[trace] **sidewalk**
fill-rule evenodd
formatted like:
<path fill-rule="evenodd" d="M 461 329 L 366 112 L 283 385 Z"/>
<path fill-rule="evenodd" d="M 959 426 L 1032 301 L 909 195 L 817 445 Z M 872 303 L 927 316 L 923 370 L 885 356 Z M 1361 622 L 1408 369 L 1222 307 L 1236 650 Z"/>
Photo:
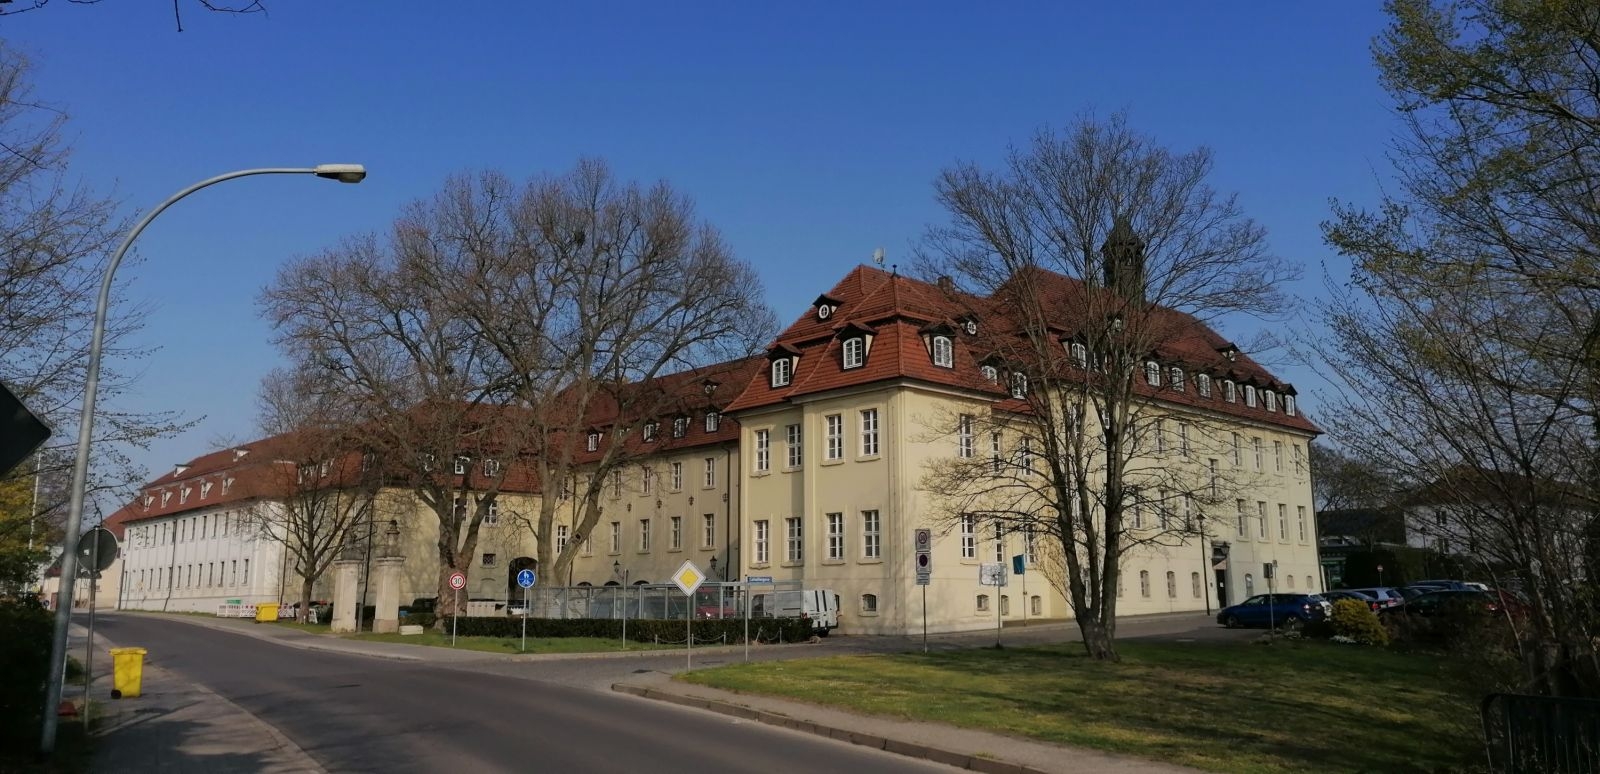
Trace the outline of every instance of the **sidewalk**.
<path fill-rule="evenodd" d="M 203 687 L 190 683 L 149 660 L 144 663 L 141 697 L 112 700 L 112 661 L 107 640 L 97 634 L 94 673 L 89 693 L 98 714 L 94 760 L 94 770 L 139 773 L 145 772 L 210 774 L 216 772 L 325 772 L 319 764 L 280 732 L 227 699 Z M 74 622 L 74 651 L 81 654 L 86 630 Z M 69 694 L 82 689 L 73 686 Z"/>
<path fill-rule="evenodd" d="M 944 725 L 861 714 L 785 699 L 729 692 L 675 681 L 668 675 L 655 672 L 612 685 L 617 692 L 711 711 L 975 771 L 997 774 L 1049 774 L 1072 772 L 1092 772 L 1110 774 L 1179 774 L 1198 770 L 1167 764 Z"/>

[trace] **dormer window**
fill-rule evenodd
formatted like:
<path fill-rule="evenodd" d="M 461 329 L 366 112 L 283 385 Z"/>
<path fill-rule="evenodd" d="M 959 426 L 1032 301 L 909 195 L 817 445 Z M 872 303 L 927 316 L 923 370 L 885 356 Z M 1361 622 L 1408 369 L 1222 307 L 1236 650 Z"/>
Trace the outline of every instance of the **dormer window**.
<path fill-rule="evenodd" d="M 1256 388 L 1252 385 L 1245 385 L 1244 389 L 1245 401 L 1245 405 L 1252 408 L 1256 407 L 1257 403 L 1256 392 Z"/>
<path fill-rule="evenodd" d="M 227 495 L 235 479 L 231 477 L 227 477 L 223 479 L 222 486 L 222 495 Z"/>
<path fill-rule="evenodd" d="M 484 459 L 482 466 L 482 471 L 485 476 L 492 478 L 497 477 L 500 471 L 500 464 L 498 460 L 494 459 Z"/>
<path fill-rule="evenodd" d="M 1174 366 L 1169 369 L 1169 379 L 1171 388 L 1175 391 L 1185 391 L 1184 372 L 1182 368 Z"/>
<path fill-rule="evenodd" d="M 684 438 L 687 432 L 688 420 L 686 417 L 678 417 L 673 419 L 672 432 L 672 438 Z"/>
<path fill-rule="evenodd" d="M 978 325 L 976 321 L 977 320 L 969 319 L 964 322 L 962 328 L 967 335 L 976 335 L 978 331 Z"/>
<path fill-rule="evenodd" d="M 712 411 L 706 414 L 704 423 L 705 431 L 709 433 L 712 432 L 717 432 L 720 424 L 720 413 Z"/>
<path fill-rule="evenodd" d="M 821 294 L 813 303 L 816 316 L 819 321 L 825 321 L 831 318 L 838 309 L 840 300 L 825 294 Z"/>
<path fill-rule="evenodd" d="M 1081 369 L 1086 369 L 1088 365 L 1088 355 L 1086 346 L 1082 343 L 1074 342 L 1069 345 L 1070 352 L 1073 362 Z"/>
<path fill-rule="evenodd" d="M 648 422 L 643 425 L 643 440 L 646 442 L 655 442 L 658 430 L 658 422 Z"/>
<path fill-rule="evenodd" d="M 1226 402 L 1231 403 L 1237 402 L 1237 390 L 1236 383 L 1231 380 L 1225 380 L 1223 384 L 1224 390 L 1224 398 Z"/>
<path fill-rule="evenodd" d="M 792 363 L 787 357 L 774 360 L 771 367 L 771 383 L 773 387 L 789 386 L 792 373 Z"/>
<path fill-rule="evenodd" d="M 854 337 L 844 340 L 843 344 L 842 359 L 844 369 L 860 368 L 864 363 L 865 351 L 865 340 L 861 337 Z"/>
<path fill-rule="evenodd" d="M 185 486 L 180 488 L 180 504 L 185 504 L 191 491 L 190 487 Z"/>
<path fill-rule="evenodd" d="M 163 490 L 161 498 L 161 507 L 165 509 L 170 501 L 171 496 L 171 492 Z"/>
<path fill-rule="evenodd" d="M 590 452 L 594 452 L 598 450 L 601 434 L 596 432 L 592 432 L 587 435 L 586 450 Z"/>
<path fill-rule="evenodd" d="M 145 510 L 148 510 L 152 503 L 154 499 L 153 495 L 146 494 L 143 500 L 143 505 Z"/>
<path fill-rule="evenodd" d="M 469 466 L 469 458 L 464 456 L 455 456 L 453 470 L 456 475 L 465 475 Z"/>
<path fill-rule="evenodd" d="M 936 366 L 947 368 L 953 368 L 953 342 L 948 336 L 935 336 L 932 341 L 933 347 L 933 361 Z"/>
<path fill-rule="evenodd" d="M 207 498 L 213 486 L 213 482 L 202 482 L 200 488 L 200 498 L 203 500 Z"/>
<path fill-rule="evenodd" d="M 1211 386 L 1211 377 L 1206 374 L 1200 374 L 1196 376 L 1197 390 L 1200 396 L 1210 398 L 1212 393 Z"/>
<path fill-rule="evenodd" d="M 1011 377 L 1011 394 L 1013 398 L 1021 399 L 1025 397 L 1027 393 L 1027 376 L 1022 373 L 1013 373 Z"/>
<path fill-rule="evenodd" d="M 1296 416 L 1297 414 L 1295 395 L 1283 395 L 1284 409 L 1285 414 L 1289 416 Z"/>
<path fill-rule="evenodd" d="M 331 460 L 325 460 L 320 465 L 319 471 L 321 477 L 325 477 L 329 475 L 331 468 Z"/>
<path fill-rule="evenodd" d="M 1154 361 L 1147 361 L 1145 365 L 1145 376 L 1148 384 L 1154 386 L 1159 386 L 1161 382 L 1161 370 L 1159 364 Z"/>
<path fill-rule="evenodd" d="M 998 382 L 998 371 L 993 365 L 983 365 L 980 369 L 981 375 L 987 380 L 992 383 Z"/>
<path fill-rule="evenodd" d="M 1275 392 L 1271 390 L 1264 390 L 1263 399 L 1265 410 L 1269 412 L 1276 412 L 1277 408 L 1277 397 Z"/>

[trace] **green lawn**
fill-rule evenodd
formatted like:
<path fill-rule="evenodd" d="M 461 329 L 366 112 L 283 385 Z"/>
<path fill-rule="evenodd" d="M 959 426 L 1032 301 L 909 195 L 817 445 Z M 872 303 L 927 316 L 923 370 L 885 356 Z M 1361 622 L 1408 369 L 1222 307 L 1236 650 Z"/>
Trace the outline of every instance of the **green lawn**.
<path fill-rule="evenodd" d="M 636 642 L 623 643 L 620 639 L 580 637 L 558 638 L 530 638 L 526 641 L 528 653 L 573 653 L 653 650 L 668 647 Z M 451 647 L 451 635 L 426 632 L 420 635 L 410 635 L 365 633 L 345 636 L 355 640 L 441 647 Z M 522 644 L 522 638 L 468 637 L 457 637 L 455 648 L 498 653 L 520 653 Z"/>
<path fill-rule="evenodd" d="M 1476 693 L 1448 677 L 1437 659 L 1363 647 L 1311 642 L 1273 644 L 1121 643 L 1122 663 L 1098 663 L 1083 657 L 1081 645 L 864 656 L 734 665 L 689 673 L 678 679 L 728 690 L 778 695 L 865 712 L 983 729 L 1227 772 L 1432 772 L 1481 761 L 1481 747 L 1476 738 Z"/>

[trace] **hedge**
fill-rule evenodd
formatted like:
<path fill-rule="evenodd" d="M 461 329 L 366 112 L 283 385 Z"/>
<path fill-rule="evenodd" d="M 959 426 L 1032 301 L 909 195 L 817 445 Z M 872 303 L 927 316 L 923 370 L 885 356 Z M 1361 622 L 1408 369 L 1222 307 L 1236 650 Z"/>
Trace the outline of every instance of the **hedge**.
<path fill-rule="evenodd" d="M 562 619 L 528 618 L 526 632 L 529 637 L 551 638 L 570 637 L 621 638 L 624 624 L 620 619 Z M 807 640 L 813 633 L 811 621 L 803 618 L 762 618 L 749 621 L 752 640 L 767 642 L 797 642 Z M 497 616 L 493 617 L 462 617 L 456 620 L 456 633 L 462 636 L 517 637 L 523 633 L 521 617 Z M 684 642 L 686 623 L 681 620 L 629 619 L 626 628 L 628 639 L 641 642 Z M 745 630 L 744 619 L 701 619 L 692 621 L 695 642 L 742 642 Z M 445 632 L 451 631 L 451 617 L 438 618 L 438 626 Z"/>
<path fill-rule="evenodd" d="M 30 598 L 0 601 L 0 675 L 4 676 L 0 681 L 0 748 L 11 749 L 17 745 L 35 744 L 38 738 L 52 643 L 52 616 L 37 601 Z"/>

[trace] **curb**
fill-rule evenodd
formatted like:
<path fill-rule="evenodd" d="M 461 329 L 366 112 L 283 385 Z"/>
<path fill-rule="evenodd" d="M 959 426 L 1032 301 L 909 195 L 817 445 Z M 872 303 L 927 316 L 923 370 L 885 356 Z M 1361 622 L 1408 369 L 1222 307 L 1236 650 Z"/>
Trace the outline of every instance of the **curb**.
<path fill-rule="evenodd" d="M 922 759 L 985 774 L 1051 774 L 1042 769 L 894 739 L 826 725 L 733 703 L 684 695 L 626 683 L 612 684 L 613 692 L 699 709 L 846 742 L 908 757 Z"/>

